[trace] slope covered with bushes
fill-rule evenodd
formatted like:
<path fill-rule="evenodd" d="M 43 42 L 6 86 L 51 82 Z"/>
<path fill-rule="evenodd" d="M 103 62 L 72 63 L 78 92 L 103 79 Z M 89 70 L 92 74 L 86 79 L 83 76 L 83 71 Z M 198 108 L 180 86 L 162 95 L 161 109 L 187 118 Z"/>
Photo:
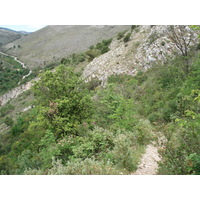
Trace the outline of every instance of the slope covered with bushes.
<path fill-rule="evenodd" d="M 9 134 L 1 135 L 0 158 L 0 168 L 1 174 L 130 174 L 136 170 L 145 146 L 153 141 L 159 142 L 158 131 L 166 138 L 159 152 L 163 158 L 159 163 L 159 174 L 200 174 L 200 137 L 199 133 L 200 121 L 200 56 L 198 50 L 192 49 L 188 58 L 180 54 L 170 58 L 164 63 L 154 63 L 151 68 L 146 71 L 139 71 L 136 76 L 124 74 L 114 74 L 108 77 L 106 85 L 102 86 L 100 81 L 96 78 L 92 78 L 88 83 L 84 81 L 74 66 L 78 65 L 86 60 L 93 59 L 109 50 L 110 39 L 91 47 L 86 53 L 71 56 L 66 59 L 62 59 L 62 65 L 56 67 L 54 71 L 47 71 L 42 74 L 40 80 L 34 85 L 33 92 L 35 96 L 34 108 L 21 114 L 15 122 L 6 121 L 11 128 Z M 0 111 L 5 118 L 5 112 L 13 110 L 11 105 Z M 185 69 L 187 63 L 187 71 Z"/>
<path fill-rule="evenodd" d="M 134 112 L 134 102 L 130 99 L 120 94 L 115 93 L 115 85 L 110 85 L 105 89 L 99 89 L 97 93 L 95 90 L 88 90 L 88 85 L 83 82 L 78 74 L 74 73 L 72 69 L 62 65 L 56 68 L 56 72 L 47 71 L 41 76 L 41 80 L 35 84 L 34 89 L 36 100 L 35 107 L 29 112 L 23 114 L 11 128 L 10 135 L 5 135 L 3 139 L 5 141 L 1 147 L 1 157 L 0 161 L 1 173 L 10 174 L 39 173 L 46 174 L 119 174 L 128 174 L 136 169 L 140 156 L 144 149 L 144 145 L 148 143 L 151 137 L 147 126 L 152 127 L 148 123 L 137 118 Z M 60 166 L 62 171 L 58 173 Z"/>
<path fill-rule="evenodd" d="M 18 86 L 18 84 L 22 79 L 23 76 L 29 73 L 29 70 L 22 67 L 21 64 L 14 60 L 14 58 L 0 54 L 0 95 L 1 95 L 14 88 Z"/>

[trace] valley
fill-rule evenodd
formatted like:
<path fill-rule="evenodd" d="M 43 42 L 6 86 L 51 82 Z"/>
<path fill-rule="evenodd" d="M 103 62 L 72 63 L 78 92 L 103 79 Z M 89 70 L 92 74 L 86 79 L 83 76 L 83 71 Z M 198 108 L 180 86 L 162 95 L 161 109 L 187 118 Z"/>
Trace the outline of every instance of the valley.
<path fill-rule="evenodd" d="M 19 70 L 24 70 L 12 85 L 5 90 L 1 84 L 0 98 L 0 174 L 51 175 L 155 175 L 198 175 L 200 171 L 200 154 L 199 150 L 200 142 L 199 128 L 200 94 L 200 77 L 199 26 L 141 26 L 133 25 L 131 26 L 48 26 L 40 30 L 1 46 L 1 59 L 2 65 L 1 80 L 5 80 L 5 85 L 11 85 L 12 77 L 10 73 L 14 71 L 17 75 Z M 176 34 L 177 40 L 172 37 Z"/>
<path fill-rule="evenodd" d="M 13 56 L 9 56 L 9 55 L 2 52 L 0 52 L 0 54 L 5 55 L 3 56 L 14 58 L 14 60 L 20 64 L 21 64 L 22 68 L 27 69 L 27 68 L 24 63 L 18 60 L 17 57 Z M 31 71 L 30 69 L 28 74 L 23 76 L 22 79 L 23 79 L 29 76 L 32 72 L 32 69 Z"/>

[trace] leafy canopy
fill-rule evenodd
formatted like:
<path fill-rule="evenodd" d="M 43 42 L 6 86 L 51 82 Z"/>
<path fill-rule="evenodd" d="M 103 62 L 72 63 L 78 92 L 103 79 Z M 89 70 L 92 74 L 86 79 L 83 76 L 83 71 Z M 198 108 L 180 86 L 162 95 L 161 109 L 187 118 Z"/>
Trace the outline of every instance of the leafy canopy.
<path fill-rule="evenodd" d="M 79 126 L 90 119 L 92 114 L 92 103 L 88 92 L 83 81 L 79 76 L 79 75 L 73 72 L 72 68 L 61 65 L 57 67 L 56 72 L 48 71 L 41 76 L 41 80 L 34 85 L 34 92 L 36 96 L 38 107 L 40 111 L 40 115 L 47 119 L 48 126 L 55 135 L 57 137 L 68 134 L 73 134 L 78 135 L 77 130 Z"/>

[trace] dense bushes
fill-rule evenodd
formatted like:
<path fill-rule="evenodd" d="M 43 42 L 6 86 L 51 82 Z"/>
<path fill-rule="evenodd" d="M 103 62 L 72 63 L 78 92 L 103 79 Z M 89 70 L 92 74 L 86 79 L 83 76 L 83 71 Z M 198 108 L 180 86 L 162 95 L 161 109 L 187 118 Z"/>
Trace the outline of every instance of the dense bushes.
<path fill-rule="evenodd" d="M 101 43 L 97 43 L 95 46 L 91 46 L 90 48 L 91 49 L 86 52 L 87 56 L 89 56 L 89 61 L 93 60 L 94 58 L 107 52 L 110 50 L 109 47 L 109 46 L 112 41 L 112 37 L 111 39 L 105 40 L 104 39 Z"/>
<path fill-rule="evenodd" d="M 0 95 L 1 95 L 14 88 L 18 86 L 18 84 L 22 79 L 23 76 L 29 73 L 29 70 L 27 69 L 22 68 L 20 64 L 12 58 L 7 56 L 0 55 L 1 56 L 0 73 Z"/>
<path fill-rule="evenodd" d="M 164 160 L 161 164 L 160 171 L 161 174 L 169 174 L 167 173 L 176 174 L 200 174 L 200 170 L 199 166 L 200 160 L 200 152 L 199 148 L 200 140 L 200 128 L 199 123 L 200 119 L 199 110 L 199 102 L 200 104 L 199 95 L 199 90 L 195 91 L 196 95 L 194 98 L 194 91 L 192 94 L 193 98 L 191 98 L 190 106 L 190 110 L 186 110 L 183 117 L 176 119 L 176 123 L 171 125 L 174 128 L 175 132 L 168 131 L 166 135 L 168 137 L 168 141 L 166 144 L 165 149 L 162 153 L 165 155 Z M 194 108 L 195 105 L 195 110 Z"/>
<path fill-rule="evenodd" d="M 200 140 L 200 114 L 200 58 L 196 57 L 187 74 L 183 69 L 184 61 L 178 57 L 163 64 L 159 64 L 145 72 L 139 71 L 135 77 L 123 74 L 109 76 L 106 87 L 101 87 L 101 81 L 94 79 L 85 84 L 79 74 L 75 73 L 73 68 L 66 67 L 70 65 L 75 66 L 86 60 L 90 61 L 96 57 L 108 51 L 111 40 L 105 40 L 92 47 L 84 54 L 73 54 L 69 58 L 60 60 L 63 65 L 56 68 L 55 72 L 48 71 L 41 75 L 41 79 L 34 87 L 34 94 L 36 98 L 35 107 L 24 113 L 14 122 L 11 118 L 7 117 L 3 119 L 6 124 L 11 127 L 9 134 L 1 136 L 0 151 L 0 168 L 1 174 L 82 174 L 129 174 L 137 169 L 138 163 L 146 145 L 153 141 L 152 133 L 155 133 L 153 126 L 164 134 L 166 139 L 160 150 L 162 157 L 159 170 L 159 174 L 200 174 L 200 152 L 199 148 Z M 10 103 L 0 109 L 0 117 L 5 117 L 14 107 Z M 126 43 L 130 39 L 131 33 L 119 33 L 118 38 Z M 158 38 L 154 34 L 149 37 L 150 43 Z M 137 27 L 133 26 L 132 31 Z"/>
<path fill-rule="evenodd" d="M 68 66 L 75 66 L 79 64 L 80 63 L 84 62 L 86 59 L 86 55 L 85 53 L 81 53 L 79 54 L 73 54 L 67 58 L 62 58 L 61 60 L 61 64 L 64 64 Z"/>
<path fill-rule="evenodd" d="M 53 167 L 47 171 L 46 172 L 40 169 L 40 170 L 33 169 L 29 169 L 24 172 L 25 175 L 41 175 L 45 174 L 50 175 L 121 175 L 128 174 L 128 172 L 127 171 L 122 169 L 120 170 L 117 169 L 109 162 L 106 163 L 102 161 L 97 161 L 94 159 L 86 158 L 88 159 L 82 160 L 84 161 L 69 162 L 65 165 L 63 165 L 61 160 L 60 160 L 55 161 L 54 159 L 52 165 Z"/>
<path fill-rule="evenodd" d="M 58 67 L 55 72 L 48 71 L 43 74 L 40 81 L 35 84 L 34 91 L 37 106 L 28 112 L 23 114 L 12 127 L 10 131 L 10 135 L 12 139 L 8 140 L 1 146 L 0 169 L 2 174 L 105 174 L 128 174 L 136 169 L 141 155 L 144 149 L 144 145 L 148 144 L 151 139 L 151 135 L 148 129 L 152 127 L 144 123 L 146 122 L 138 120 L 135 114 L 134 101 L 127 94 L 129 90 L 125 90 L 122 92 L 117 92 L 119 82 L 115 79 L 115 83 L 110 84 L 104 89 L 100 88 L 96 91 L 92 89 L 97 86 L 88 87 L 72 69 L 62 65 Z M 92 101 L 90 96 L 95 94 Z M 130 80 L 129 84 L 133 80 L 128 77 Z M 91 90 L 90 94 L 87 88 Z"/>
<path fill-rule="evenodd" d="M 200 142 L 199 127 L 200 127 L 199 120 L 199 113 L 200 109 L 199 105 L 200 75 L 199 71 L 200 67 L 200 59 L 198 55 L 192 64 L 190 72 L 186 74 L 183 69 L 184 64 L 181 58 L 174 59 L 163 65 L 156 66 L 145 73 L 139 71 L 136 77 L 130 77 L 126 75 L 112 75 L 108 80 L 109 83 L 114 83 L 118 86 L 114 89 L 118 94 L 122 94 L 125 98 L 134 98 L 134 113 L 149 119 L 152 123 L 156 125 L 158 130 L 162 127 L 162 132 L 165 136 L 167 140 L 160 152 L 162 156 L 162 162 L 160 162 L 159 174 L 200 174 L 199 167 L 200 155 L 199 146 Z M 141 135 L 145 132 L 143 128 Z M 136 125 L 133 130 L 137 129 Z M 129 95 L 127 96 L 128 91 L 129 91 Z"/>
<path fill-rule="evenodd" d="M 90 46 L 89 50 L 84 53 L 74 54 L 71 55 L 67 58 L 62 58 L 60 63 L 68 66 L 76 66 L 80 63 L 84 62 L 85 61 L 92 61 L 94 58 L 99 56 L 109 51 L 109 46 L 112 41 L 112 37 L 111 39 L 105 40 L 104 40 L 100 43 L 98 43 L 95 45 Z"/>
<path fill-rule="evenodd" d="M 11 112 L 14 108 L 15 107 L 11 104 L 9 103 L 4 106 L 0 108 L 0 117 L 3 117 Z"/>
<path fill-rule="evenodd" d="M 167 64 L 152 68 L 145 74 L 139 74 L 134 78 L 138 80 L 135 84 L 135 90 L 133 92 L 137 106 L 135 112 L 141 114 L 155 124 L 164 124 L 162 131 L 167 139 L 165 145 L 161 151 L 162 159 L 159 172 L 161 174 L 199 174 L 199 167 L 198 169 L 200 151 L 199 153 L 200 136 L 199 133 L 200 132 L 199 115 L 200 108 L 198 103 L 200 85 L 199 82 L 200 76 L 199 71 L 200 67 L 199 62 L 200 58 L 197 56 L 191 67 L 191 70 L 187 75 L 182 68 L 182 59 L 177 58 L 167 63 Z M 143 81 L 138 81 L 143 79 Z"/>
<path fill-rule="evenodd" d="M 57 157 L 55 153 L 48 161 L 49 165 L 44 167 L 44 163 L 41 167 L 40 165 L 40 170 L 35 170 L 31 167 L 34 165 L 30 163 L 30 157 L 25 167 L 24 166 L 24 160 L 29 158 L 26 156 L 30 156 L 30 152 L 24 152 L 18 161 L 23 171 L 28 168 L 30 170 L 23 172 L 26 174 L 67 174 L 71 175 L 78 174 L 86 174 L 84 175 L 95 174 L 103 175 L 110 174 L 128 174 L 133 171 L 137 169 L 138 164 L 140 156 L 143 152 L 144 148 L 137 143 L 137 134 L 130 132 L 119 132 L 116 134 L 98 127 L 95 127 L 94 131 L 89 131 L 86 135 L 79 137 L 68 139 L 67 138 L 63 139 L 59 142 L 59 148 L 61 153 L 63 149 L 65 149 L 65 153 L 68 152 L 68 158 L 58 155 Z M 45 154 L 50 155 L 48 151 L 46 151 Z M 42 158 L 47 160 L 47 157 Z"/>

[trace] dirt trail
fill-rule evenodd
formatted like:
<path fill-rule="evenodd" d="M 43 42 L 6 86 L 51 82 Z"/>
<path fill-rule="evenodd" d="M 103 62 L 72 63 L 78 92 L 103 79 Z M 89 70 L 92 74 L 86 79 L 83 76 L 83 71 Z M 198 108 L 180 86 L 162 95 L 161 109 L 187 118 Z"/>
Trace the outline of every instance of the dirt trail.
<path fill-rule="evenodd" d="M 14 58 L 14 60 L 21 64 L 22 68 L 27 69 L 27 68 L 23 62 L 19 61 L 17 57 L 9 55 L 3 52 L 0 52 L 0 54 Z M 23 79 L 29 76 L 32 72 L 32 69 L 31 71 L 30 69 L 28 74 L 23 76 L 22 79 Z"/>
<path fill-rule="evenodd" d="M 146 152 L 144 153 L 142 157 L 139 165 L 137 170 L 133 173 L 130 175 L 156 175 L 157 173 L 158 165 L 158 161 L 162 160 L 161 159 L 160 155 L 158 153 L 158 147 L 155 146 L 155 144 L 149 144 L 146 148 Z"/>

